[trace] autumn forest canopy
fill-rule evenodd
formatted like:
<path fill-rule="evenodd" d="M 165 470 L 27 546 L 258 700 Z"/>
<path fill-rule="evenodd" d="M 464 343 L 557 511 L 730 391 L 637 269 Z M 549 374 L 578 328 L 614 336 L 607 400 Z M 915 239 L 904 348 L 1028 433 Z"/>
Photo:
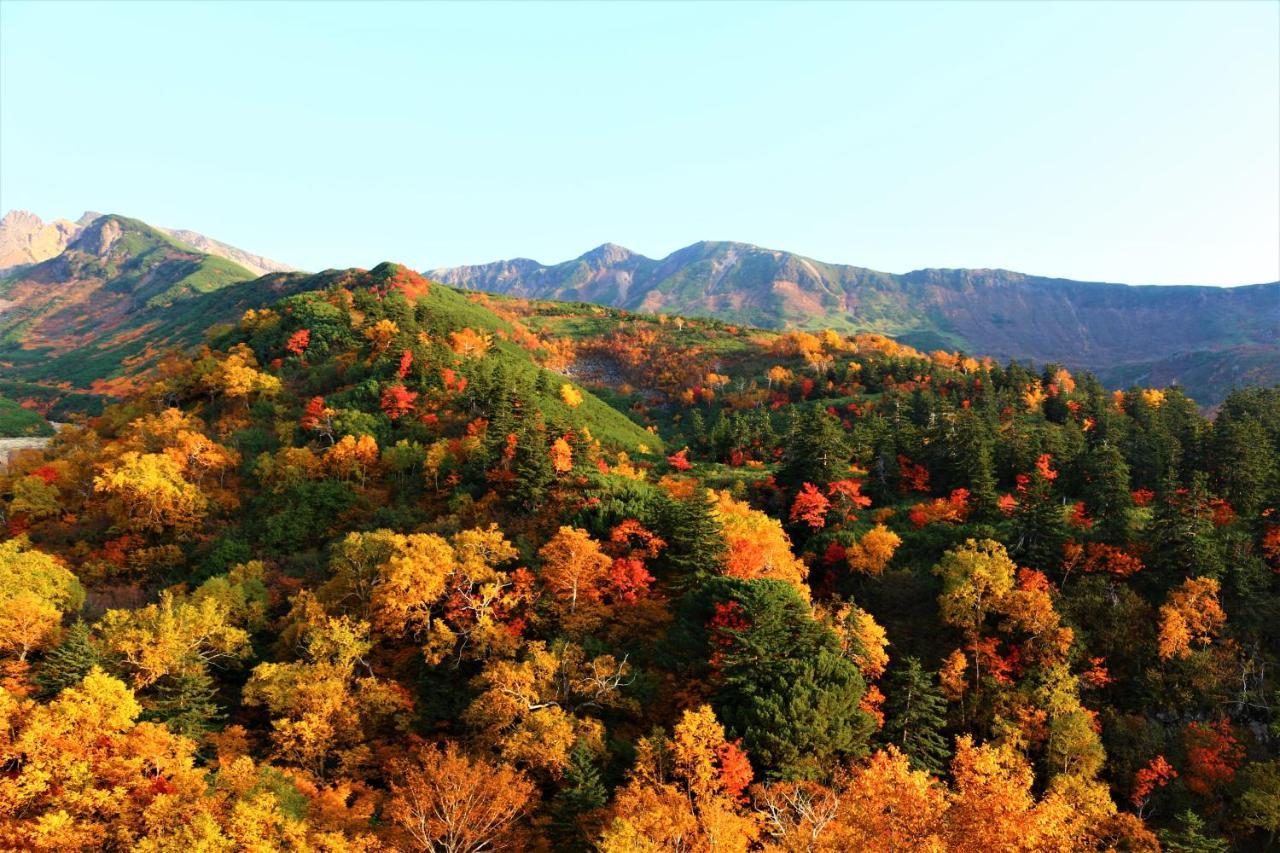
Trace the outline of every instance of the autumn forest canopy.
<path fill-rule="evenodd" d="M 392 264 L 215 293 L 229 322 L 202 321 L 200 346 L 131 351 L 104 407 L 66 406 L 47 447 L 14 451 L 0 476 L 0 847 L 7 849 L 537 851 L 1244 851 L 1276 848 L 1280 804 L 1280 387 L 1233 391 L 1209 418 L 1177 388 L 1108 390 L 1092 374 L 911 347 L 882 335 L 779 331 L 596 306 L 464 293 Z M 48 408 L 53 385 L 0 388 Z"/>

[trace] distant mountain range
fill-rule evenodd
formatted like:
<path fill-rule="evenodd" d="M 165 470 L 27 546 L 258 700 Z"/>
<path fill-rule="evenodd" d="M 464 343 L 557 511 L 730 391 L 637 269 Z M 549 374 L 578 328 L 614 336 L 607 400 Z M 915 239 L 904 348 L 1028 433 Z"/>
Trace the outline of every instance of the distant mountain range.
<path fill-rule="evenodd" d="M 549 266 L 527 259 L 429 271 L 427 276 L 456 287 L 529 298 L 592 302 L 637 311 L 714 317 L 732 323 L 764 327 L 877 331 L 924 350 L 944 349 L 1091 370 L 1112 387 L 1179 384 L 1202 405 L 1215 406 L 1233 386 L 1280 384 L 1280 282 L 1229 288 L 1186 286 L 1129 286 L 1045 278 L 998 270 L 922 270 L 900 275 L 823 262 L 740 243 L 704 241 L 656 261 L 609 243 L 568 262 Z M 336 270 L 310 276 L 195 233 L 159 229 L 123 216 L 87 214 L 78 221 L 43 222 L 29 213 L 11 212 L 0 225 L 0 377 L 110 392 L 113 378 L 153 363 L 166 348 L 198 343 L 212 325 L 235 321 L 246 308 L 264 305 L 284 295 L 322 287 L 348 273 Z"/>
<path fill-rule="evenodd" d="M 1133 383 L 1180 384 L 1200 402 L 1212 406 L 1235 385 L 1280 383 L 1280 282 L 1227 288 L 1204 286 L 1134 286 L 1039 277 L 1004 270 L 926 269 L 898 275 L 852 266 L 826 263 L 786 252 L 733 242 L 699 242 L 656 260 L 607 243 L 573 260 L 548 266 L 526 258 L 428 271 L 427 276 L 458 287 L 531 298 L 592 302 L 639 311 L 710 317 L 768 328 L 827 328 L 884 333 L 924 350 L 945 349 L 1091 370 L 1112 386 Z"/>
<path fill-rule="evenodd" d="M 75 223 L 63 218 L 46 223 L 38 216 L 27 211 L 16 210 L 7 212 L 0 222 L 0 276 L 17 268 L 35 264 L 60 255 L 83 229 L 103 216 L 98 212 L 85 212 Z M 291 266 L 226 244 L 190 230 L 153 227 L 157 230 L 201 252 L 229 260 L 257 275 L 273 272 L 294 271 Z"/>

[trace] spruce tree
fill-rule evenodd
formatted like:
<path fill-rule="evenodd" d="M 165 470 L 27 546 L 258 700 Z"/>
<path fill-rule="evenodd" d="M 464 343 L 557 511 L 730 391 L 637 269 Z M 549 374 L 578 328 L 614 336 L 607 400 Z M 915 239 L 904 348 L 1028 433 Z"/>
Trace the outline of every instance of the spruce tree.
<path fill-rule="evenodd" d="M 891 674 L 888 695 L 884 733 L 885 740 L 899 748 L 909 758 L 913 768 L 939 774 L 950 760 L 950 750 L 946 739 L 942 732 L 946 723 L 946 701 L 936 684 L 934 675 L 924 669 L 918 659 L 911 657 Z"/>
<path fill-rule="evenodd" d="M 545 427 L 540 421 L 531 426 L 526 423 L 519 433 L 512 467 L 515 478 L 515 486 L 511 496 L 516 505 L 531 509 L 537 507 L 544 497 L 548 488 L 555 478 L 555 472 L 550 457 Z"/>
<path fill-rule="evenodd" d="M 163 723 L 174 733 L 198 740 L 204 735 L 218 728 L 223 718 L 223 713 L 216 699 L 217 688 L 213 679 L 204 667 L 166 676 L 158 682 L 151 698 L 146 704 L 144 719 Z"/>
<path fill-rule="evenodd" d="M 1217 837 L 1205 834 L 1205 821 L 1192 810 L 1186 810 L 1178 816 L 1179 830 L 1163 830 L 1159 832 L 1159 839 L 1164 849 L 1173 853 L 1227 853 L 1232 848 L 1227 842 Z"/>
<path fill-rule="evenodd" d="M 678 587 L 686 588 L 706 578 L 717 576 L 727 553 L 721 527 L 712 514 L 711 502 L 705 489 L 698 486 L 688 498 L 668 501 L 661 513 L 663 538 L 668 543 L 660 559 Z"/>
<path fill-rule="evenodd" d="M 78 619 L 66 632 L 57 646 L 48 652 L 35 679 L 41 698 L 50 698 L 66 688 L 80 683 L 93 666 L 100 664 L 100 655 L 92 640 L 90 626 Z"/>
<path fill-rule="evenodd" d="M 564 785 L 552 800 L 551 813 L 551 839 L 557 850 L 574 851 L 585 851 L 593 849 L 591 840 L 595 834 L 592 827 L 586 824 L 584 818 L 605 805 L 608 795 L 590 749 L 580 741 L 571 752 L 569 764 L 565 772 Z"/>
<path fill-rule="evenodd" d="M 1085 501 L 1091 515 L 1096 519 L 1095 530 L 1102 539 L 1110 542 L 1122 544 L 1128 540 L 1129 511 L 1132 506 L 1129 468 L 1119 450 L 1109 443 L 1092 448 L 1081 457 L 1081 465 Z"/>
<path fill-rule="evenodd" d="M 799 490 L 806 482 L 821 487 L 828 483 L 848 477 L 851 451 L 849 442 L 841 423 L 820 406 L 811 406 L 795 417 L 785 441 L 782 462 L 776 478 L 779 484 L 791 490 Z"/>

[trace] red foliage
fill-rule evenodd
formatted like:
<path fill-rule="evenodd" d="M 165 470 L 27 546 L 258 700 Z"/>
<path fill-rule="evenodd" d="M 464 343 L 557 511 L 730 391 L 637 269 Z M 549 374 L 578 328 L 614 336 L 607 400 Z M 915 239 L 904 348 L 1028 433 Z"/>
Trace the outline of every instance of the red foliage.
<path fill-rule="evenodd" d="M 905 491 L 929 492 L 929 473 L 922 465 L 916 464 L 904 455 L 898 455 L 897 460 L 899 464 L 901 483 L 901 488 Z"/>
<path fill-rule="evenodd" d="M 303 355 L 307 348 L 309 347 L 311 334 L 310 330 L 305 328 L 297 331 L 292 334 L 285 345 L 285 349 L 289 352 L 299 356 Z"/>
<path fill-rule="evenodd" d="M 1189 790 L 1203 796 L 1209 796 L 1216 790 L 1231 783 L 1244 756 L 1244 749 L 1235 737 L 1227 720 L 1220 719 L 1213 723 L 1191 722 L 1184 731 L 1184 741 L 1187 753 L 1186 783 Z"/>
<path fill-rule="evenodd" d="M 856 521 L 857 517 L 853 512 L 857 509 L 865 508 L 871 505 L 871 498 L 861 493 L 861 481 L 844 479 L 831 482 L 827 487 L 827 494 L 832 499 L 833 505 L 839 509 L 843 515 L 845 521 Z"/>
<path fill-rule="evenodd" d="M 1036 463 L 1036 470 L 1046 481 L 1052 481 L 1056 479 L 1058 474 L 1051 466 L 1051 454 L 1045 453 L 1039 456 Z"/>
<path fill-rule="evenodd" d="M 1155 496 L 1152 490 L 1143 488 L 1131 492 L 1131 497 L 1136 507 L 1145 507 L 1151 504 Z"/>
<path fill-rule="evenodd" d="M 31 476 L 37 477 L 44 481 L 47 485 L 51 485 L 60 479 L 59 473 L 56 469 L 49 465 L 45 465 L 37 468 L 31 472 Z"/>
<path fill-rule="evenodd" d="M 611 597 L 615 600 L 627 603 L 633 603 L 646 593 L 654 580 L 653 576 L 647 571 L 642 560 L 634 557 L 619 557 L 614 559 L 609 571 L 607 583 Z"/>
<path fill-rule="evenodd" d="M 826 516 L 831 504 L 829 500 L 812 483 L 804 483 L 801 491 L 796 497 L 792 506 L 790 517 L 791 522 L 803 521 L 816 531 L 822 528 L 826 525 Z"/>
<path fill-rule="evenodd" d="M 717 757 L 720 773 L 720 779 L 725 792 L 730 798 L 740 801 L 745 801 L 744 791 L 753 779 L 753 771 L 746 751 L 741 748 L 741 739 L 730 742 L 726 742 L 717 749 Z"/>
<path fill-rule="evenodd" d="M 411 351 L 405 350 L 402 354 L 397 371 L 398 376 L 402 379 L 407 377 L 413 361 L 413 356 Z"/>
<path fill-rule="evenodd" d="M 1140 810 L 1145 806 L 1154 790 L 1165 786 L 1179 775 L 1162 755 L 1157 755 L 1135 773 L 1130 801 Z"/>
<path fill-rule="evenodd" d="M 687 458 L 688 448 L 684 448 L 678 452 L 667 457 L 667 462 L 678 471 L 687 471 L 693 467 Z"/>
<path fill-rule="evenodd" d="M 1069 521 L 1072 526 L 1082 530 L 1088 530 L 1092 529 L 1094 521 L 1088 517 L 1086 507 L 1084 502 L 1077 502 L 1073 505 L 1071 516 Z"/>
<path fill-rule="evenodd" d="M 391 419 L 395 420 L 409 413 L 413 410 L 414 403 L 417 398 L 417 393 L 408 391 L 403 385 L 397 384 L 386 388 L 383 392 L 380 405 L 383 412 Z"/>
<path fill-rule="evenodd" d="M 303 429 L 312 430 L 319 426 L 324 416 L 325 404 L 325 399 L 321 396 L 316 396 L 309 401 L 300 420 L 300 425 Z"/>
<path fill-rule="evenodd" d="M 714 614 L 707 624 L 709 639 L 713 649 L 709 662 L 713 669 L 718 670 L 723 654 L 734 646 L 736 642 L 735 636 L 749 629 L 751 625 L 741 605 L 735 601 L 714 604 Z"/>
<path fill-rule="evenodd" d="M 954 489 L 948 498 L 938 498 L 928 502 L 916 504 L 909 512 L 909 519 L 917 529 L 933 523 L 960 524 L 967 519 L 971 511 L 969 503 L 969 491 L 963 488 Z"/>

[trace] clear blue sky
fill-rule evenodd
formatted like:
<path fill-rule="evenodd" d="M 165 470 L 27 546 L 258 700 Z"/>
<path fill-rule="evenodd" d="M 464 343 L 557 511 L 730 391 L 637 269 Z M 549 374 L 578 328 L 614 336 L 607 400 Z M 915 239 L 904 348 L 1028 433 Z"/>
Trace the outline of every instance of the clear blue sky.
<path fill-rule="evenodd" d="M 1004 267 L 1033 273 L 1126 282 L 1232 284 L 1280 279 L 1280 2 L 787 4 L 441 4 L 36 3 L 4 0 L 0 4 L 0 207 L 73 218 L 89 208 L 190 229 L 310 269 L 397 260 L 421 268 L 524 256 L 558 262 L 609 240 L 656 257 L 699 239 L 732 239 L 895 272 L 929 266 Z"/>

